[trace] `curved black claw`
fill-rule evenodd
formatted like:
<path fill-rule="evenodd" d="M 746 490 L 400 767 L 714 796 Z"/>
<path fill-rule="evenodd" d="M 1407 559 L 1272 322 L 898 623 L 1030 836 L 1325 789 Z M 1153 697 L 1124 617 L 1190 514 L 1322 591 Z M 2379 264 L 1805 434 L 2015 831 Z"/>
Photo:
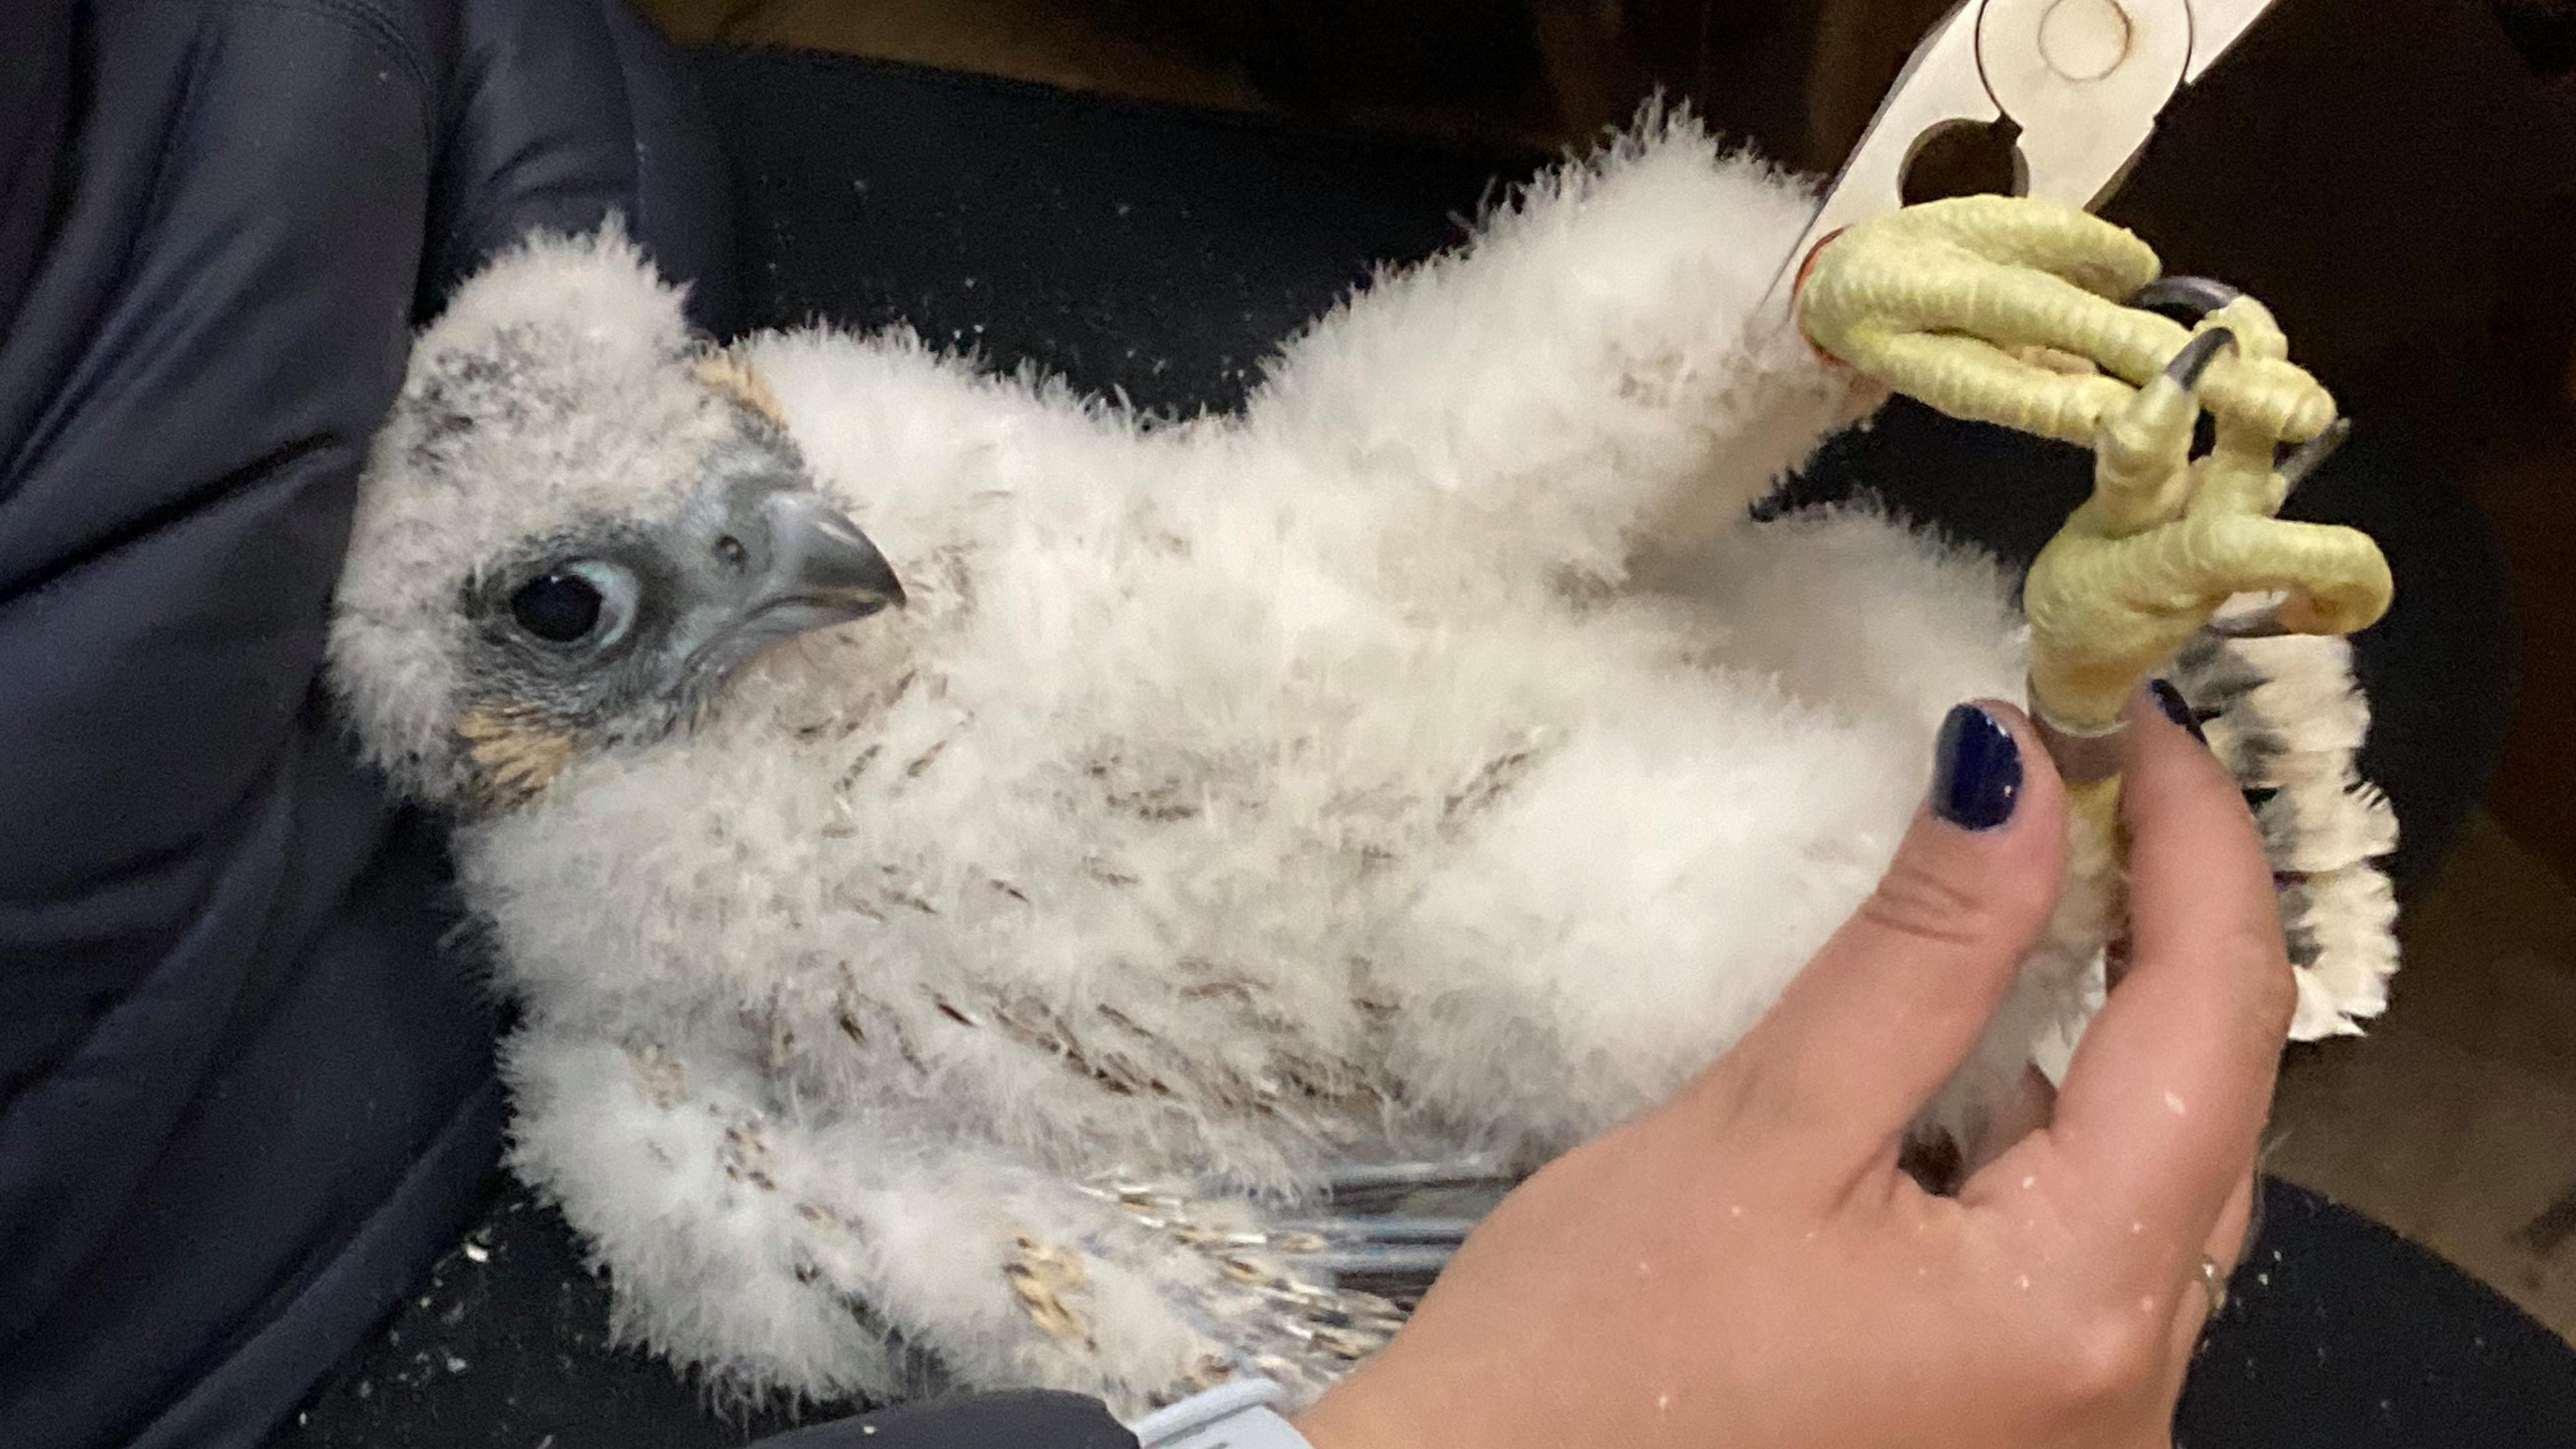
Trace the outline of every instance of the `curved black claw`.
<path fill-rule="evenodd" d="M 2190 276 L 2167 276 L 2147 284 L 2128 299 L 2128 306 L 2170 315 L 2179 314 L 2175 319 L 2188 324 L 2244 295 L 2240 289 L 2213 279 Z"/>
<path fill-rule="evenodd" d="M 2195 334 L 2164 367 L 2163 375 L 2188 391 L 2197 387 L 2203 375 L 2222 350 L 2232 351 L 2238 346 L 2234 333 L 2225 327 L 2213 327 Z"/>
<path fill-rule="evenodd" d="M 2352 429 L 2350 419 L 2338 417 L 2315 437 L 2300 445 L 2277 465 L 2276 471 L 2283 481 L 2285 490 L 2294 488 L 2336 452 L 2350 436 Z"/>

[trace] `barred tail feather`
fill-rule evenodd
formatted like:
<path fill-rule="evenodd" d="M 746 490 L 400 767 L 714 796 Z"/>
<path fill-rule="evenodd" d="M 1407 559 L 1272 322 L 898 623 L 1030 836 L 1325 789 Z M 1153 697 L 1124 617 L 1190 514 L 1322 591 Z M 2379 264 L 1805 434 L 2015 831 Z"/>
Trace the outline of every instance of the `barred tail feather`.
<path fill-rule="evenodd" d="M 2353 1034 L 2387 1007 L 2388 980 L 2398 966 L 2394 889 L 2376 863 L 2397 845 L 2397 816 L 2384 794 L 2359 776 L 2356 759 L 2369 725 L 2369 704 L 2352 678 L 2350 645 L 2340 638 L 2290 637 L 2198 641 L 2177 659 L 2173 683 L 2204 717 L 2210 744 L 2252 798 L 2280 887 L 2281 917 L 2298 979 L 2299 1003 L 2291 1034 L 2294 1041 Z"/>

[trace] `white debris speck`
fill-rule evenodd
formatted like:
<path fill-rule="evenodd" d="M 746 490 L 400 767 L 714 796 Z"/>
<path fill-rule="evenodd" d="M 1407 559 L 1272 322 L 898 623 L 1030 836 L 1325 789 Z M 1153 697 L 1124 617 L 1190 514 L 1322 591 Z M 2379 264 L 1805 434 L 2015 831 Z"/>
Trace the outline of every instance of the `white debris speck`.
<path fill-rule="evenodd" d="M 2035 1175 L 2026 1175 L 2021 1182 L 2021 1187 L 2025 1190 L 2035 1189 L 2036 1179 Z"/>
<path fill-rule="evenodd" d="M 2187 1105 L 2184 1098 L 2169 1090 L 2164 1093 L 2164 1101 L 2168 1110 L 2176 1116 L 2187 1115 Z"/>
<path fill-rule="evenodd" d="M 2142 1315 L 2151 1316 L 2155 1313 L 2156 1299 L 2151 1295 L 2142 1295 L 2138 1302 L 2139 1311 Z"/>
<path fill-rule="evenodd" d="M 2256 1281 L 2258 1285 L 2268 1287 L 2269 1283 L 2269 1275 L 2267 1271 L 2265 1272 L 2258 1272 Z"/>
<path fill-rule="evenodd" d="M 2016 1276 L 2015 1285 L 2018 1290 L 2027 1291 L 2031 1285 L 2031 1278 L 2026 1274 Z"/>
<path fill-rule="evenodd" d="M 1657 1394 L 1655 1405 L 1659 1412 L 1668 1411 L 1673 1397 L 1669 1391 Z"/>
<path fill-rule="evenodd" d="M 2134 1235 L 2140 1235 L 2143 1233 L 2144 1225 L 2142 1220 L 2133 1220 L 2128 1230 Z"/>
<path fill-rule="evenodd" d="M 491 1255 L 487 1248 L 472 1242 L 468 1242 L 463 1245 L 464 1256 L 479 1264 L 488 1262 Z"/>
<path fill-rule="evenodd" d="M 450 1354 L 445 1360 L 445 1365 L 448 1371 L 453 1374 L 460 1374 L 466 1371 L 469 1366 L 466 1360 Z"/>
<path fill-rule="evenodd" d="M 1730 1205 L 1728 1210 L 1730 1218 L 1741 1218 L 1743 1215 L 1743 1208 L 1739 1205 Z"/>
<path fill-rule="evenodd" d="M 872 1424 L 866 1424 L 861 1426 L 861 1432 L 863 1436 L 874 1436 L 878 1431 L 877 1426 Z"/>

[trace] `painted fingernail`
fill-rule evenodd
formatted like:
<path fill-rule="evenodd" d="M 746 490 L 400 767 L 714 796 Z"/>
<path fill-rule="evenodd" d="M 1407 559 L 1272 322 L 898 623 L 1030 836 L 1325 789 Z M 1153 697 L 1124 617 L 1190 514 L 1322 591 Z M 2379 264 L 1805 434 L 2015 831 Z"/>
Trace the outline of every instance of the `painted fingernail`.
<path fill-rule="evenodd" d="M 2174 723 L 2184 728 L 2197 740 L 2206 743 L 2206 737 L 2202 727 L 2188 703 L 2174 686 L 2165 679 L 2158 678 L 2149 680 L 2149 690 L 2162 712 Z"/>
<path fill-rule="evenodd" d="M 1953 825 L 1980 831 L 1998 827 L 2012 817 L 2025 774 L 2015 739 L 2002 723 L 1974 704 L 1954 706 L 1943 722 L 1936 744 L 1935 770 L 1931 801 L 1935 813 Z"/>

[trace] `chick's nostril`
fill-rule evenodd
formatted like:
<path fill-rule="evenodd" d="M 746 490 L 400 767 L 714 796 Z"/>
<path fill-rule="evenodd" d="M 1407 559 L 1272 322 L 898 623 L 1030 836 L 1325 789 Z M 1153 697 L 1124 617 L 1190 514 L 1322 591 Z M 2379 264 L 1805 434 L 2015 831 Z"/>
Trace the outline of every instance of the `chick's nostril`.
<path fill-rule="evenodd" d="M 729 567 L 740 568 L 747 562 L 748 550 L 741 540 L 731 535 L 724 535 L 715 540 L 713 550 L 717 557 Z"/>

